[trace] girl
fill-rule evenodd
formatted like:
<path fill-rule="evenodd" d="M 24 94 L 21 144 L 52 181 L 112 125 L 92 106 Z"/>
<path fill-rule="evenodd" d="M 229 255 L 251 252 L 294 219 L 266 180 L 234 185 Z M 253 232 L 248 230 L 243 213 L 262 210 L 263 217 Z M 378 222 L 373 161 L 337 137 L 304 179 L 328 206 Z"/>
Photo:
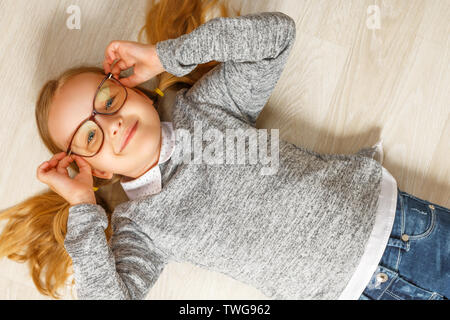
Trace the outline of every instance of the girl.
<path fill-rule="evenodd" d="M 279 149 L 273 148 L 273 137 L 269 135 L 273 152 L 279 151 L 279 168 L 270 174 L 261 175 L 261 163 L 240 165 L 223 162 L 208 164 L 201 161 L 186 162 L 179 156 L 186 153 L 184 132 L 193 133 L 195 128 L 214 129 L 221 133 L 231 129 L 240 134 L 254 127 L 257 118 L 279 79 L 295 40 L 295 23 L 288 15 L 278 12 L 264 12 L 242 16 L 214 18 L 176 37 L 151 41 L 148 45 L 127 41 L 112 41 L 105 50 L 104 71 L 94 69 L 72 70 L 43 88 L 37 106 L 37 119 L 41 136 L 55 156 L 37 168 L 37 177 L 54 191 L 40 195 L 41 203 L 31 200 L 6 211 L 3 215 L 11 219 L 2 236 L 1 254 L 20 260 L 33 259 L 37 266 L 36 282 L 46 260 L 46 286 L 38 282 L 43 291 L 53 295 L 67 277 L 67 269 L 72 266 L 78 297 L 82 299 L 144 299 L 169 260 L 186 261 L 224 273 L 238 280 L 254 286 L 269 297 L 276 299 L 443 299 L 450 296 L 449 246 L 450 224 L 449 210 L 400 191 L 390 173 L 372 158 L 376 148 L 368 148 L 351 155 L 318 153 L 279 140 Z M 190 74 L 197 66 L 212 61 L 220 62 L 187 88 L 179 89 L 173 106 L 171 122 L 161 122 L 154 106 L 158 99 L 133 87 L 165 72 L 180 77 Z M 110 217 L 95 195 L 94 187 L 102 186 L 94 178 L 112 180 L 117 175 L 130 200 L 116 207 Z M 80 172 L 72 179 L 67 170 L 74 160 Z M 119 79 L 120 72 L 133 66 L 135 72 L 130 77 Z M 27 230 L 42 230 L 44 225 L 53 224 L 52 232 L 40 233 Z M 194 144 L 204 151 L 208 143 L 196 140 Z M 53 238 L 59 243 L 56 249 L 47 245 Z M 17 253 L 28 245 L 24 255 Z"/>

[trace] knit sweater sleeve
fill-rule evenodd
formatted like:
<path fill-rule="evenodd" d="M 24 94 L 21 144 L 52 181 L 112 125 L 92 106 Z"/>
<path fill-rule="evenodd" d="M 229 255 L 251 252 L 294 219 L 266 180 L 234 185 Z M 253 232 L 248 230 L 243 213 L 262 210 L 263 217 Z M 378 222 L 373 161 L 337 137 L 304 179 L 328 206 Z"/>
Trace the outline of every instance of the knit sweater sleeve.
<path fill-rule="evenodd" d="M 140 228 L 136 223 L 117 214 L 119 206 L 117 206 L 111 220 L 113 232 L 110 243 L 108 243 L 104 232 L 108 224 L 106 213 L 101 205 L 85 203 L 69 207 L 69 215 L 67 225 L 67 232 L 64 243 L 66 249 L 72 260 L 76 291 L 79 299 L 143 299 L 156 281 L 168 260 L 166 254 L 155 247 L 152 241 Z"/>
<path fill-rule="evenodd" d="M 201 25 L 191 32 L 174 39 L 170 39 L 156 43 L 157 54 L 166 71 L 178 77 L 188 74 L 199 64 L 215 61 L 222 62 L 194 84 L 186 94 L 194 103 L 220 106 L 233 116 L 243 120 L 253 126 L 259 114 L 269 98 L 283 70 L 295 40 L 296 28 L 294 20 L 286 14 L 279 12 L 264 12 L 234 17 L 221 17 L 212 19 Z"/>

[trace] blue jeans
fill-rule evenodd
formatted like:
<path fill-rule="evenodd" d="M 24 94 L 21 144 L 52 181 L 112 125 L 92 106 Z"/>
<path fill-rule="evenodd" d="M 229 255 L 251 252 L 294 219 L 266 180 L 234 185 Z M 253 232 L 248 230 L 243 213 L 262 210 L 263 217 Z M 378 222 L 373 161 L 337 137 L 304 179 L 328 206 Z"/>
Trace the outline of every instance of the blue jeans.
<path fill-rule="evenodd" d="M 442 300 L 450 298 L 450 210 L 446 208 L 415 197 L 398 189 L 397 203 L 394 224 L 388 243 L 381 260 L 369 283 L 360 297 L 359 300 L 408 300 L 412 299 L 429 300 Z"/>

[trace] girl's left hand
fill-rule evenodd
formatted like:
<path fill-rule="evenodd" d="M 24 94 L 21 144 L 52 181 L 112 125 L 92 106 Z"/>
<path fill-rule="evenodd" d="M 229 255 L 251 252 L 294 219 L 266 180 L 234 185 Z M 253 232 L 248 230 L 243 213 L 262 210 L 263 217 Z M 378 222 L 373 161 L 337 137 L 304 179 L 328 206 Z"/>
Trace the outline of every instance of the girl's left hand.
<path fill-rule="evenodd" d="M 156 45 L 144 44 L 132 41 L 124 41 L 116 40 L 109 43 L 105 51 L 105 58 L 103 62 L 103 66 L 106 74 L 110 72 L 125 86 L 129 87 L 133 87 L 149 80 L 159 74 L 165 71 L 160 60 L 156 52 Z M 134 67 L 134 74 L 128 77 L 119 79 L 119 75 L 121 71 L 129 69 L 129 68 Z M 115 65 L 112 68 L 113 61 L 116 61 Z"/>

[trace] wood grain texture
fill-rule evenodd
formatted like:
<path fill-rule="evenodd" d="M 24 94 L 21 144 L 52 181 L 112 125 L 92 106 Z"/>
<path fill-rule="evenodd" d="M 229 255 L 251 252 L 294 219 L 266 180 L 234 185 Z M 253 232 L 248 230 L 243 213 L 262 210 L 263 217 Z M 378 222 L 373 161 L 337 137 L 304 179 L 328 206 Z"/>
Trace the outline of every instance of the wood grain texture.
<path fill-rule="evenodd" d="M 450 208 L 450 0 L 245 0 L 231 0 L 230 5 L 236 8 L 242 6 L 242 13 L 269 11 L 282 11 L 296 20 L 297 39 L 285 69 L 272 95 L 257 122 L 257 128 L 280 128 L 280 138 L 322 153 L 352 153 L 382 138 L 385 153 L 383 164 L 395 178 L 401 190 L 443 206 Z M 127 0 L 126 5 L 120 0 L 87 1 L 27 0 L 2 0 L 0 4 L 0 46 L 1 107 L 3 121 L 0 131 L 2 169 L 0 173 L 0 208 L 6 208 L 46 188 L 35 177 L 36 167 L 50 157 L 39 138 L 34 118 L 34 105 L 39 90 L 46 81 L 69 67 L 81 64 L 101 66 L 105 46 L 113 39 L 137 40 L 137 34 L 144 21 L 147 2 L 143 0 Z M 146 298 L 151 299 L 267 299 L 259 291 L 222 274 L 200 268 L 191 264 L 170 262 Z M 0 262 L 0 299 L 48 299 L 38 293 L 29 275 L 27 266 L 3 258 Z M 65 11 L 73 3 L 81 8 L 81 30 L 69 30 L 65 24 L 69 14 Z M 380 9 L 380 29 L 368 28 L 368 7 L 374 5 Z M 152 89 L 154 82 L 150 81 L 145 85 Z M 63 298 L 72 299 L 68 292 Z"/>

